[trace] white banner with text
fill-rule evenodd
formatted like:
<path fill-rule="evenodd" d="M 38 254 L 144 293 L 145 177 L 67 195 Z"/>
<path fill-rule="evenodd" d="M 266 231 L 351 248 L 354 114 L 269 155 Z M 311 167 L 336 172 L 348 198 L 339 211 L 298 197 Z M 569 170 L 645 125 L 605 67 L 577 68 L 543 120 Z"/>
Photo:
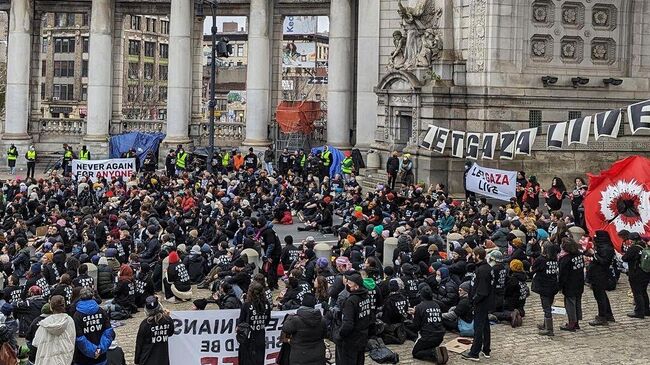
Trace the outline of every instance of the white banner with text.
<path fill-rule="evenodd" d="M 516 196 L 516 171 L 501 170 L 483 167 L 475 163 L 467 172 L 465 179 L 466 183 L 466 189 L 479 194 L 500 200 L 507 201 Z"/>
<path fill-rule="evenodd" d="M 136 172 L 135 158 L 126 158 L 122 159 L 92 160 L 72 160 L 72 176 L 78 180 L 80 177 L 84 176 L 88 177 L 91 181 L 96 182 L 104 178 L 108 181 L 119 178 L 123 178 L 125 181 L 130 179 Z"/>

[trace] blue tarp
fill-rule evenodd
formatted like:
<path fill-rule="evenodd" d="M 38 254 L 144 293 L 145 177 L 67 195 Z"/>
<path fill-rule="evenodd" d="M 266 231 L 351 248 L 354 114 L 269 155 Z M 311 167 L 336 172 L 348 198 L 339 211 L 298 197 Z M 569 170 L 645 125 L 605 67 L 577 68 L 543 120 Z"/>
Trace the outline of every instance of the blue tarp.
<path fill-rule="evenodd" d="M 132 132 L 111 137 L 109 142 L 110 158 L 119 158 L 123 153 L 128 152 L 131 148 L 135 149 L 137 155 L 141 161 L 144 159 L 148 152 L 152 152 L 155 154 L 158 149 L 160 143 L 165 137 L 165 133 L 150 133 Z"/>
<path fill-rule="evenodd" d="M 345 155 L 338 149 L 328 145 L 330 151 L 332 154 L 332 164 L 330 167 L 330 176 L 332 177 L 337 174 L 341 174 L 341 162 L 345 159 Z M 324 146 L 322 147 L 318 147 L 312 148 L 311 153 L 318 154 L 316 153 L 321 152 L 324 150 Z"/>

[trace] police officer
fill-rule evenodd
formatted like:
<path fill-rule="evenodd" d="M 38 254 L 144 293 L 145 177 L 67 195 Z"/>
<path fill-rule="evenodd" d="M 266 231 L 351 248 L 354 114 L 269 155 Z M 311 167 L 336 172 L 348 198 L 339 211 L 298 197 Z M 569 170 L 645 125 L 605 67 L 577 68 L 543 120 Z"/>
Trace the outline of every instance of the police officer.
<path fill-rule="evenodd" d="M 442 323 L 442 318 L 441 309 L 437 302 L 433 300 L 433 293 L 431 287 L 426 283 L 420 283 L 418 290 L 421 301 L 415 308 L 410 310 L 413 315 L 413 329 L 419 331 L 419 337 L 414 345 L 412 352 L 413 357 L 417 359 L 436 362 L 438 364 L 446 364 L 448 360 L 448 353 L 446 348 L 440 345 L 444 339 L 445 329 Z"/>
<path fill-rule="evenodd" d="M 70 173 L 71 171 L 71 163 L 74 158 L 74 154 L 72 150 L 72 147 L 67 144 L 63 144 L 64 151 L 62 165 L 62 167 L 64 174 Z"/>
<path fill-rule="evenodd" d="M 79 159 L 82 160 L 90 160 L 91 158 L 90 152 L 88 151 L 86 146 L 84 144 L 79 152 Z"/>
<path fill-rule="evenodd" d="M 176 174 L 178 175 L 182 174 L 182 172 L 186 170 L 187 164 L 188 154 L 184 149 L 182 145 L 179 145 L 177 150 L 176 161 Z"/>
<path fill-rule="evenodd" d="M 345 182 L 349 181 L 351 175 L 353 170 L 353 160 L 349 151 L 345 151 L 345 158 L 341 163 L 341 168 Z"/>
<path fill-rule="evenodd" d="M 336 338 L 336 365 L 355 365 L 364 363 L 364 354 L 368 339 L 368 330 L 370 325 L 371 309 L 371 304 L 367 289 L 364 287 L 362 277 L 358 272 L 353 272 L 345 276 L 345 282 L 349 296 L 344 302 L 342 306 L 342 320 L 339 335 L 340 338 Z"/>
<path fill-rule="evenodd" d="M 322 165 L 322 174 L 321 172 L 322 177 L 327 176 L 329 176 L 330 171 L 330 167 L 332 163 L 332 154 L 330 150 L 329 151 L 329 146 L 325 145 L 323 151 L 321 155 Z"/>
<path fill-rule="evenodd" d="M 35 168 L 35 166 L 37 154 L 33 145 L 30 145 L 29 150 L 26 152 L 25 157 L 27 161 L 27 178 L 34 178 Z"/>
<path fill-rule="evenodd" d="M 18 156 L 18 152 L 16 147 L 13 143 L 11 145 L 7 152 L 7 156 L 8 166 L 10 169 L 10 173 L 15 176 L 15 171 L 16 161 Z"/>
<path fill-rule="evenodd" d="M 300 176 L 304 177 L 305 167 L 307 160 L 307 155 L 305 154 L 303 149 L 296 151 L 296 154 L 294 162 L 294 171 L 295 169 L 297 175 Z"/>

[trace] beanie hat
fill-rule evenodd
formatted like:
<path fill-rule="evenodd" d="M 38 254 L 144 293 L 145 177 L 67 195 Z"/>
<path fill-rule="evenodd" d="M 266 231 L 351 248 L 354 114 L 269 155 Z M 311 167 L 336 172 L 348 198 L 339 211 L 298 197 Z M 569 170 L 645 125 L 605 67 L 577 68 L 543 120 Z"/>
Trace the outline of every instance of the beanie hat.
<path fill-rule="evenodd" d="M 317 258 L 316 265 L 321 268 L 326 268 L 329 264 L 328 259 L 324 257 Z"/>
<path fill-rule="evenodd" d="M 522 247 L 523 243 L 522 239 L 520 238 L 516 238 L 512 240 L 512 246 L 517 248 Z"/>
<path fill-rule="evenodd" d="M 180 259 L 177 252 L 176 251 L 172 251 L 172 253 L 171 251 L 168 257 L 170 259 L 168 260 L 169 264 L 179 263 Z"/>
<path fill-rule="evenodd" d="M 437 270 L 440 274 L 442 279 L 449 277 L 449 270 L 446 266 L 442 266 Z"/>
<path fill-rule="evenodd" d="M 335 261 L 337 266 L 346 266 L 350 264 L 350 261 L 348 257 L 344 256 L 339 256 Z"/>
<path fill-rule="evenodd" d="M 158 231 L 157 227 L 154 225 L 149 225 L 147 228 L 147 232 L 151 235 L 155 235 Z"/>
<path fill-rule="evenodd" d="M 345 276 L 346 279 L 354 283 L 360 287 L 363 287 L 363 280 L 362 276 L 358 273 L 357 272 L 353 272 Z"/>
<path fill-rule="evenodd" d="M 41 309 L 41 314 L 44 315 L 51 315 L 52 313 L 52 311 L 49 303 L 45 303 Z"/>
<path fill-rule="evenodd" d="M 93 264 L 97 265 L 99 264 L 100 256 L 98 255 L 93 255 L 92 259 L 91 260 Z"/>
<path fill-rule="evenodd" d="M 294 241 L 293 236 L 289 235 L 288 235 L 284 237 L 284 240 L 287 245 L 292 245 Z"/>
<path fill-rule="evenodd" d="M 377 235 L 381 235 L 384 229 L 383 225 L 378 225 L 374 227 L 373 230 Z"/>
<path fill-rule="evenodd" d="M 10 316 L 12 314 L 13 310 L 13 305 L 10 303 L 4 303 L 0 309 L 0 312 L 6 317 Z"/>
<path fill-rule="evenodd" d="M 106 257 L 113 257 L 117 256 L 117 249 L 115 248 L 108 248 L 106 251 Z"/>
<path fill-rule="evenodd" d="M 108 262 L 106 257 L 100 257 L 98 261 L 98 265 L 108 265 Z"/>
<path fill-rule="evenodd" d="M 390 231 L 388 230 L 383 230 L 381 234 L 382 238 L 386 239 L 387 238 L 390 236 Z"/>
<path fill-rule="evenodd" d="M 314 308 L 317 303 L 317 300 L 314 294 L 310 293 L 305 293 L 307 294 L 304 294 L 301 305 L 307 307 Z"/>
<path fill-rule="evenodd" d="M 420 283 L 418 286 L 418 293 L 422 299 L 427 300 L 432 300 L 433 298 L 433 293 L 430 286 L 428 284 L 424 283 Z"/>
<path fill-rule="evenodd" d="M 146 298 L 146 302 L 145 307 L 144 309 L 147 316 L 149 316 L 157 313 L 162 310 L 162 309 L 158 300 L 156 296 L 150 296 Z"/>
<path fill-rule="evenodd" d="M 465 281 L 459 285 L 459 289 L 461 289 L 468 293 L 470 292 L 471 288 L 471 282 L 469 281 Z"/>
<path fill-rule="evenodd" d="M 42 247 L 42 251 L 46 253 L 50 252 L 51 251 L 53 247 L 52 243 L 48 242 L 45 242 Z"/>
<path fill-rule="evenodd" d="M 205 310 L 206 307 L 208 303 L 206 299 L 198 299 L 193 301 L 194 306 L 199 310 Z"/>
<path fill-rule="evenodd" d="M 406 245 L 410 244 L 411 240 L 411 239 L 408 235 L 402 234 L 404 235 L 400 235 L 398 239 L 398 244 L 405 245 Z"/>
<path fill-rule="evenodd" d="M 190 253 L 196 255 L 200 255 L 201 253 L 201 247 L 198 245 L 194 245 L 191 250 Z"/>
<path fill-rule="evenodd" d="M 403 274 L 410 275 L 415 273 L 416 271 L 416 267 L 409 263 L 406 263 L 402 265 L 401 269 Z"/>
<path fill-rule="evenodd" d="M 185 253 L 186 251 L 186 245 L 184 244 L 181 244 L 177 245 L 176 251 L 181 253 Z"/>
<path fill-rule="evenodd" d="M 31 267 L 30 272 L 31 270 L 32 274 L 36 274 L 41 273 L 41 264 L 39 263 L 34 263 Z"/>
<path fill-rule="evenodd" d="M 210 253 L 212 249 L 211 248 L 209 244 L 205 243 L 201 246 L 201 252 L 206 253 Z"/>
<path fill-rule="evenodd" d="M 490 252 L 487 259 L 498 263 L 503 262 L 503 254 L 498 250 L 494 250 Z"/>
<path fill-rule="evenodd" d="M 523 272 L 524 270 L 523 262 L 517 259 L 513 259 L 510 263 L 509 266 L 511 271 L 516 272 Z"/>

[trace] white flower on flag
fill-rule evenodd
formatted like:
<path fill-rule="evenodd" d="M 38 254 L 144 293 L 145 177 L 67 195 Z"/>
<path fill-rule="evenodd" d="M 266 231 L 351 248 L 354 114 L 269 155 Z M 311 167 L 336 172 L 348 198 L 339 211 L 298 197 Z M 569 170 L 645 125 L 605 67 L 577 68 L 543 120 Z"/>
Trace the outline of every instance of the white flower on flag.
<path fill-rule="evenodd" d="M 600 210 L 606 221 L 610 222 L 615 225 L 617 231 L 625 230 L 641 234 L 645 234 L 645 226 L 650 224 L 650 194 L 643 185 L 633 179 L 629 181 L 621 180 L 608 186 L 601 194 L 600 206 Z"/>

